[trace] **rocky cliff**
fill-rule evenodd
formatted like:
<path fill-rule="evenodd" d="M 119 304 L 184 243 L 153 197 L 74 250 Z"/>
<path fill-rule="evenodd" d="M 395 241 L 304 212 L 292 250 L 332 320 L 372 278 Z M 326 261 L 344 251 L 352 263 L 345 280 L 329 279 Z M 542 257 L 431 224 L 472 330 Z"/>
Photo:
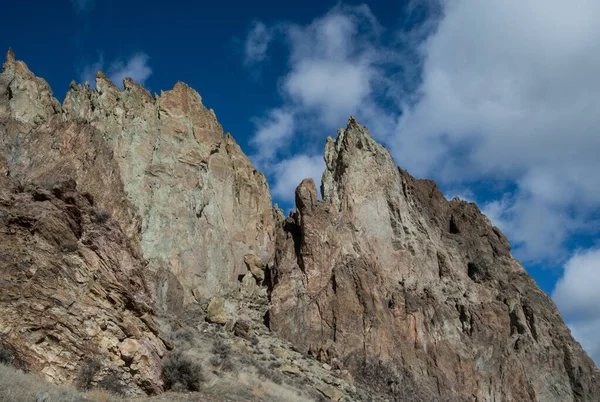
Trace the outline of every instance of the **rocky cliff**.
<path fill-rule="evenodd" d="M 327 140 L 320 201 L 313 180 L 304 180 L 296 190 L 296 211 L 287 218 L 272 207 L 268 186 L 229 134 L 224 134 L 213 111 L 206 108 L 197 92 L 180 82 L 171 90 L 154 96 L 127 78 L 121 91 L 100 72 L 94 89 L 73 83 L 62 105 L 53 97 L 49 86 L 9 51 L 0 79 L 0 346 L 13 352 L 20 365 L 58 383 L 73 381 L 87 358 L 100 358 L 105 371 L 117 371 L 133 392 L 161 392 L 160 364 L 171 344 L 159 325 L 167 317 L 184 317 L 193 323 L 206 319 L 224 327 L 225 334 L 251 339 L 253 344 L 275 343 L 273 334 L 316 359 L 341 380 L 305 379 L 328 398 L 349 400 L 365 398 L 425 401 L 595 401 L 600 393 L 600 373 L 571 335 L 550 298 L 541 291 L 511 254 L 508 241 L 471 202 L 446 200 L 432 181 L 416 180 L 396 166 L 388 151 L 352 118 L 338 136 Z M 284 374 L 306 375 L 309 367 L 285 356 Z M 278 347 L 277 357 L 294 354 Z"/>
<path fill-rule="evenodd" d="M 275 286 L 272 291 L 271 328 L 282 336 L 300 345 L 331 365 L 349 368 L 356 377 L 366 379 L 401 400 L 551 401 L 596 400 L 600 394 L 598 371 L 569 332 L 554 304 L 511 255 L 508 240 L 474 205 L 457 199 L 447 202 L 433 181 L 417 180 L 396 166 L 388 151 L 374 141 L 366 129 L 351 118 L 346 129 L 339 132 L 337 139 L 328 138 L 325 151 L 326 170 L 322 182 L 322 201 L 318 200 L 314 181 L 305 179 L 296 190 L 297 211 L 280 226 L 276 253 L 272 267 Z"/>

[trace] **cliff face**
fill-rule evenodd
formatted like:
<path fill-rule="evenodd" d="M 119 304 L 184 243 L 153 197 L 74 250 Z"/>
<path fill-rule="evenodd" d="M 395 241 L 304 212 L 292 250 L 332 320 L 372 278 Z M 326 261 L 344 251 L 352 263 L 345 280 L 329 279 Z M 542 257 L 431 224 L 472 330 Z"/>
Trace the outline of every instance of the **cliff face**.
<path fill-rule="evenodd" d="M 67 136 L 63 131 L 78 131 L 77 135 L 87 137 L 81 130 L 101 132 L 102 141 L 112 151 L 111 162 L 116 168 L 107 178 L 102 166 L 84 169 L 80 162 L 69 159 L 90 159 L 88 153 L 99 149 L 93 144 L 78 145 L 66 140 L 58 147 L 57 163 L 66 166 L 86 191 L 98 196 L 104 206 L 113 213 L 130 238 L 138 240 L 148 263 L 149 270 L 164 278 L 159 299 L 166 309 L 166 302 L 182 305 L 195 299 L 204 301 L 214 295 L 226 293 L 236 281 L 237 276 L 248 272 L 242 258 L 250 253 L 266 261 L 272 252 L 273 225 L 271 199 L 264 175 L 256 170 L 229 134 L 224 135 L 213 111 L 205 108 L 198 93 L 180 81 L 173 89 L 153 98 L 147 90 L 128 79 L 124 80 L 124 90 L 120 90 L 100 72 L 93 91 L 73 83 L 61 108 L 45 81 L 33 75 L 24 63 L 8 56 L 2 77 L 4 100 L 0 114 L 12 119 L 37 132 L 52 131 L 54 136 Z M 11 148 L 10 163 L 15 176 L 23 175 L 30 179 L 42 174 L 51 174 L 56 171 L 48 166 L 48 156 L 43 152 L 32 152 L 25 158 L 18 139 L 6 139 L 6 146 Z"/>
<path fill-rule="evenodd" d="M 134 237 L 137 230 L 144 255 L 148 260 L 148 269 L 168 279 L 162 286 L 160 299 L 181 305 L 194 301 L 204 301 L 212 296 L 225 293 L 237 283 L 237 277 L 246 273 L 247 269 L 243 261 L 245 255 L 252 254 L 266 261 L 272 251 L 273 225 L 271 199 L 264 175 L 256 170 L 229 134 L 224 135 L 213 111 L 205 108 L 198 93 L 180 81 L 173 89 L 153 98 L 147 90 L 127 79 L 122 92 L 100 73 L 94 91 L 73 84 L 64 101 L 62 117 L 65 121 L 82 121 L 101 131 L 112 148 L 127 199 L 141 219 L 129 234 Z M 177 288 L 183 292 L 171 292 Z"/>
<path fill-rule="evenodd" d="M 511 255 L 508 240 L 473 204 L 456 199 L 448 203 L 433 182 L 416 180 L 396 166 L 387 150 L 373 140 L 367 130 L 351 118 L 346 129 L 339 132 L 337 139 L 328 138 L 325 153 L 327 167 L 322 180 L 322 201 L 318 201 L 314 181 L 305 179 L 296 190 L 297 213 L 285 220 L 279 230 L 273 268 L 274 287 L 271 298 L 270 324 L 274 331 L 304 348 L 331 365 L 349 369 L 355 376 L 402 400 L 552 401 L 595 400 L 600 394 L 598 373 L 592 362 L 573 339 L 553 303 Z"/>
<path fill-rule="evenodd" d="M 101 355 L 106 369 L 115 370 L 134 390 L 161 391 L 160 360 L 170 345 L 154 321 L 158 314 L 180 314 L 190 306 L 205 306 L 213 296 L 223 296 L 208 309 L 227 329 L 233 316 L 255 321 L 252 328 L 261 326 L 267 290 L 271 302 L 266 324 L 272 332 L 312 354 L 337 373 L 388 398 L 400 400 L 539 401 L 595 401 L 600 391 L 599 372 L 572 337 L 553 304 L 511 255 L 508 241 L 473 204 L 444 198 L 433 182 L 416 180 L 396 166 L 389 153 L 353 118 L 335 140 L 327 139 L 321 202 L 311 179 L 302 182 L 296 192 L 297 211 L 287 219 L 272 209 L 268 186 L 229 134 L 224 134 L 212 110 L 205 109 L 197 92 L 182 83 L 156 97 L 127 78 L 122 91 L 99 72 L 94 90 L 73 83 L 62 105 L 54 98 L 48 84 L 9 52 L 0 79 L 0 346 L 12 350 L 21 364 L 55 382 L 71 382 L 85 358 Z"/>
<path fill-rule="evenodd" d="M 227 294 L 239 287 L 238 277 L 249 272 L 243 257 L 267 261 L 273 249 L 273 219 L 271 199 L 264 176 L 255 169 L 229 134 L 223 134 L 214 114 L 203 106 L 199 95 L 183 83 L 153 99 L 144 88 L 125 80 L 125 90 L 120 90 L 99 72 L 95 91 L 73 84 L 62 106 L 53 96 L 47 83 L 35 75 L 9 51 L 0 79 L 0 167 L 6 186 L 3 190 L 5 231 L 13 235 L 14 225 L 26 222 L 17 232 L 22 235 L 2 238 L 7 246 L 21 238 L 33 257 L 20 256 L 25 246 L 10 249 L 0 262 L 3 284 L 13 290 L 3 300 L 0 330 L 3 346 L 13 349 L 27 366 L 43 373 L 52 381 L 64 382 L 75 377 L 78 360 L 85 359 L 87 346 L 96 346 L 98 356 L 109 350 L 108 364 L 127 367 L 137 379 L 132 384 L 154 392 L 161 389 L 160 360 L 165 348 L 149 318 L 156 311 L 176 313 L 192 303 L 204 303 L 213 296 Z M 114 288 L 130 297 L 133 293 L 146 300 L 147 308 L 140 310 L 126 301 L 112 302 L 113 294 L 106 289 L 95 292 L 98 265 L 111 272 L 98 286 Z M 79 278 L 67 278 L 55 271 L 54 284 L 45 282 L 45 292 L 32 288 L 40 275 L 51 276 L 46 270 L 36 270 L 38 260 L 67 272 L 75 271 L 74 264 L 84 271 Z M 22 306 L 35 301 L 37 296 L 51 305 L 58 287 L 70 303 L 52 306 L 60 311 L 55 317 L 47 315 L 48 306 L 36 305 L 21 319 L 16 319 Z M 149 351 L 137 352 L 147 368 L 131 368 L 132 359 L 119 348 L 131 346 L 134 342 L 149 343 Z M 45 338 L 29 334 L 41 325 L 31 323 L 52 318 L 69 335 L 59 336 L 44 330 Z M 107 217 L 113 228 L 107 232 L 94 227 L 87 233 L 86 221 L 94 222 L 95 212 Z M 52 195 L 55 187 L 69 182 L 68 201 Z M 45 236 L 53 236 L 50 246 L 36 232 L 38 223 L 44 227 Z M 37 203 L 36 191 L 50 194 L 46 203 Z M 30 335 L 49 342 L 45 349 L 30 340 Z M 79 257 L 66 260 L 61 250 L 65 247 Z M 76 316 L 80 304 L 89 306 L 88 315 Z M 93 333 L 78 332 L 89 324 L 101 328 Z M 146 314 L 149 324 L 127 317 Z M 32 271 L 18 271 L 23 257 Z M 118 332 L 124 325 L 130 326 L 133 331 Z M 96 313 L 104 318 L 85 321 Z M 26 297 L 24 287 L 34 292 Z M 94 202 L 86 205 L 86 196 Z M 136 281 L 145 282 L 142 289 Z"/>

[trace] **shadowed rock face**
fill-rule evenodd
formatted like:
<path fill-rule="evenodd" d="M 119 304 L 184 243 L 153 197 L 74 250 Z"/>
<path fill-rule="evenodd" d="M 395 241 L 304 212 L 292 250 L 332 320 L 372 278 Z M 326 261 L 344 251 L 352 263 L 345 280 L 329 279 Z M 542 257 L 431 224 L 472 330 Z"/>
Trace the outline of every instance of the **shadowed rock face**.
<path fill-rule="evenodd" d="M 511 255 L 508 240 L 473 204 L 456 199 L 448 203 L 433 181 L 417 180 L 396 166 L 388 151 L 374 141 L 366 129 L 351 118 L 346 129 L 340 131 L 336 140 L 328 138 L 325 153 L 327 167 L 322 180 L 322 201 L 318 200 L 314 181 L 305 179 L 296 190 L 297 213 L 283 221 L 277 236 L 277 249 L 272 266 L 274 282 L 270 323 L 273 330 L 330 364 L 350 369 L 355 377 L 400 400 L 547 401 L 596 400 L 600 392 L 598 373 L 593 363 L 573 339 L 553 303 Z"/>
<path fill-rule="evenodd" d="M 73 381 L 78 368 L 87 357 L 98 356 L 137 392 L 161 391 L 160 360 L 168 346 L 153 319 L 157 312 L 179 314 L 189 304 L 208 305 L 213 322 L 229 323 L 229 314 L 250 320 L 262 320 L 268 287 L 271 307 L 267 321 L 272 331 L 336 369 L 349 369 L 358 384 L 366 384 L 379 397 L 401 400 L 530 401 L 595 401 L 600 391 L 598 370 L 573 339 L 553 304 L 511 255 L 508 241 L 474 205 L 456 199 L 448 203 L 432 181 L 416 180 L 396 166 L 387 150 L 373 140 L 368 131 L 352 118 L 336 139 L 327 139 L 321 202 L 313 182 L 305 179 L 296 190 L 297 211 L 288 219 L 272 209 L 266 178 L 256 170 L 229 134 L 224 134 L 212 110 L 205 109 L 199 94 L 181 82 L 158 97 L 126 78 L 122 91 L 99 72 L 94 90 L 73 83 L 62 105 L 54 98 L 48 84 L 9 52 L 0 79 L 0 347 L 12 349 L 21 364 L 57 383 Z M 245 332 L 238 322 L 232 331 Z"/>

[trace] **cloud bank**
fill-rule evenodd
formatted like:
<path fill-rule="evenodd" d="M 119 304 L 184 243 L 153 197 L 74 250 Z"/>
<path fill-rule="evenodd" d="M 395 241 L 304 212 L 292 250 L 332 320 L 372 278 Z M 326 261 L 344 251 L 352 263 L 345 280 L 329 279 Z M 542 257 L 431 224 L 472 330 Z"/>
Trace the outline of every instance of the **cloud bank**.
<path fill-rule="evenodd" d="M 600 81 L 594 78 L 600 65 L 600 28 L 591 17 L 600 11 L 600 3 L 585 0 L 577 8 L 563 1 L 533 0 L 525 3 L 513 0 L 485 4 L 476 0 L 444 1 L 444 14 L 435 32 L 420 46 L 424 60 L 418 102 L 402 106 L 403 114 L 390 141 L 393 152 L 412 172 L 420 176 L 434 176 L 443 182 L 455 183 L 485 179 L 506 180 L 516 185 L 516 189 L 494 201 L 490 208 L 496 210 L 496 221 L 517 246 L 519 258 L 532 261 L 564 257 L 563 243 L 573 233 L 590 230 L 589 220 L 600 204 L 600 185 L 595 173 L 600 167 L 600 137 L 597 133 L 600 122 Z"/>

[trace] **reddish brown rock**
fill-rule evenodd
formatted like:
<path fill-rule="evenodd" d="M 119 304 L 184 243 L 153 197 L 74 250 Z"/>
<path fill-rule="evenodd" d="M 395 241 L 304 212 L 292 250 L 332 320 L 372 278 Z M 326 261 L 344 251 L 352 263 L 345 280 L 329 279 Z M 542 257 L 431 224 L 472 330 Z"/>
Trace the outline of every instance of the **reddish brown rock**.
<path fill-rule="evenodd" d="M 275 285 L 272 291 L 269 321 L 274 331 L 327 363 L 334 363 L 350 370 L 356 379 L 397 400 L 534 401 L 594 401 L 600 393 L 600 379 L 593 363 L 573 338 L 553 303 L 511 255 L 508 241 L 473 204 L 458 200 L 447 201 L 433 182 L 416 180 L 396 166 L 388 151 L 374 141 L 366 129 L 351 118 L 346 129 L 340 131 L 336 140 L 328 139 L 325 154 L 327 169 L 323 176 L 322 201 L 318 200 L 313 180 L 304 180 L 296 190 L 297 213 L 281 222 L 272 270 Z"/>

